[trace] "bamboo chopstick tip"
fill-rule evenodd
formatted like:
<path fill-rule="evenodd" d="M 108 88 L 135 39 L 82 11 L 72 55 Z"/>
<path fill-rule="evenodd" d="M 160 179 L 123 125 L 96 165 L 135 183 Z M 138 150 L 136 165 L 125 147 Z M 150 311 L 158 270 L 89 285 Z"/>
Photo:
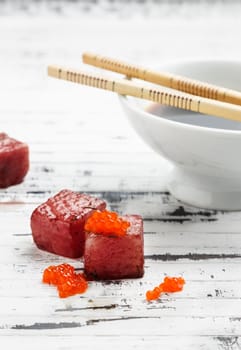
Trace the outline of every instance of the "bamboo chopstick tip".
<path fill-rule="evenodd" d="M 49 65 L 47 68 L 47 72 L 48 76 L 61 79 L 61 76 L 65 69 L 60 66 L 53 65 Z"/>
<path fill-rule="evenodd" d="M 58 69 L 54 66 L 53 65 L 49 65 L 47 68 L 47 72 L 48 76 L 55 77 L 57 76 Z"/>
<path fill-rule="evenodd" d="M 91 61 L 89 60 L 93 61 L 91 60 L 96 60 L 97 55 L 90 52 L 84 52 L 82 55 L 82 61 L 85 63 L 87 63 Z"/>

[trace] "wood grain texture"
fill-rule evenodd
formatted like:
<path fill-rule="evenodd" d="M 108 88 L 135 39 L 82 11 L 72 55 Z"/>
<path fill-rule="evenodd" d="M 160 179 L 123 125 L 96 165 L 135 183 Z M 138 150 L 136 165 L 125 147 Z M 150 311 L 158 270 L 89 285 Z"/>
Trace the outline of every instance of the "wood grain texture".
<path fill-rule="evenodd" d="M 82 71 L 66 67 L 55 65 L 48 65 L 48 74 L 50 77 L 88 86 L 113 92 L 121 95 L 125 95 L 147 100 L 166 106 L 173 107 L 199 113 L 205 114 L 236 121 L 241 121 L 240 93 L 236 91 L 230 92 L 230 94 L 222 91 L 223 98 L 210 99 L 209 95 L 207 93 L 207 98 L 199 97 L 201 94 L 195 95 L 188 94 L 181 91 L 166 91 L 163 87 L 159 86 L 150 88 L 143 84 L 137 84 L 131 80 L 108 78 L 107 76 L 88 72 L 82 69 Z M 231 100 L 226 100 L 224 96 L 228 96 Z M 231 103 L 224 103 L 221 101 L 229 102 Z M 192 84 L 190 81 L 188 84 Z M 170 84 L 166 84 L 168 87 Z"/>
<path fill-rule="evenodd" d="M 161 348 L 169 350 L 190 349 L 211 350 L 237 350 L 241 348 L 241 212 L 225 213 L 189 207 L 179 202 L 168 193 L 165 185 L 170 167 L 166 160 L 151 151 L 134 133 L 119 106 L 118 99 L 106 93 L 46 78 L 46 67 L 51 61 L 79 67 L 82 51 L 93 50 L 141 64 L 159 63 L 177 58 L 206 56 L 241 59 L 240 38 L 240 14 L 238 2 L 220 2 L 176 3 L 174 13 L 166 1 L 163 13 L 158 1 L 150 8 L 146 1 L 138 6 L 136 1 L 121 7 L 119 2 L 89 2 L 90 12 L 78 11 L 86 2 L 66 2 L 57 8 L 56 2 L 29 2 L 25 9 L 11 6 L 9 1 L 1 2 L 0 39 L 0 110 L 2 131 L 27 142 L 30 146 L 31 168 L 23 183 L 0 192 L 0 349 L 9 349 L 16 347 L 23 349 L 57 349 L 132 349 Z M 30 215 L 36 206 L 63 188 L 91 193 L 107 200 L 110 209 L 143 215 L 145 228 L 145 276 L 141 279 L 110 282 L 92 282 L 86 294 L 62 300 L 57 297 L 55 289 L 41 283 L 41 273 L 46 266 L 63 262 L 63 258 L 38 250 L 33 243 L 29 223 Z M 165 275 L 182 275 L 187 281 L 183 292 L 164 296 L 157 302 L 149 303 L 145 302 L 145 292 L 160 282 Z M 82 261 L 65 259 L 81 271 L 83 267 Z M 95 8 L 105 13 L 104 4 L 115 12 L 107 11 L 106 16 L 100 19 Z M 135 16 L 131 11 L 138 8 Z"/>
<path fill-rule="evenodd" d="M 83 52 L 82 59 L 84 63 L 97 67 L 119 73 L 130 78 L 135 78 L 153 83 L 158 85 L 163 86 L 197 96 L 201 96 L 209 99 L 221 101 L 234 104 L 241 105 L 241 93 L 238 91 L 231 90 L 221 87 L 192 79 L 186 77 L 180 76 L 163 71 L 161 72 L 146 67 L 138 66 L 132 63 L 124 62 L 118 59 L 99 55 L 95 53 Z M 158 92 L 152 89 L 152 94 L 156 95 L 156 101 L 164 105 L 163 97 L 158 96 Z M 186 100 L 186 107 L 178 106 L 172 102 L 175 107 L 183 108 L 187 109 L 188 100 Z M 144 98 L 145 95 L 142 90 L 141 94 L 135 95 L 138 97 Z M 169 96 L 170 101 L 169 106 L 173 97 Z M 192 101 L 189 102 L 191 109 Z M 128 89 L 126 93 L 128 96 Z M 71 78 L 66 80 L 72 80 Z"/>

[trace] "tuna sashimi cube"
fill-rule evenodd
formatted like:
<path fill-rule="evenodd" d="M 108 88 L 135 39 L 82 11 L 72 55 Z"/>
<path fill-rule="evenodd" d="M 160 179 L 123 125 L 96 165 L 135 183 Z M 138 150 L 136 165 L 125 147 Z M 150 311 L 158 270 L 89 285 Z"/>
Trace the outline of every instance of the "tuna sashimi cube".
<path fill-rule="evenodd" d="M 96 234 L 92 232 L 86 232 L 86 238 L 84 258 L 84 266 L 85 274 L 90 278 L 98 280 L 133 278 L 143 277 L 144 272 L 144 257 L 143 246 L 144 242 L 143 235 L 143 222 L 141 216 L 137 215 L 126 215 L 121 217 L 122 219 L 129 222 L 130 224 L 126 234 L 122 236 L 108 235 Z"/>
<path fill-rule="evenodd" d="M 0 133 L 0 188 L 4 188 L 21 183 L 23 180 L 29 169 L 29 149 L 27 144 L 9 137 L 6 133 Z"/>
<path fill-rule="evenodd" d="M 85 237 L 84 225 L 88 217 L 92 214 L 95 209 L 104 210 L 107 204 L 102 200 L 86 194 L 81 194 L 68 190 L 63 190 L 51 198 L 50 198 L 44 203 L 37 207 L 31 215 L 31 228 L 34 241 L 40 249 L 63 256 L 73 258 L 77 258 L 82 256 L 84 251 Z"/>

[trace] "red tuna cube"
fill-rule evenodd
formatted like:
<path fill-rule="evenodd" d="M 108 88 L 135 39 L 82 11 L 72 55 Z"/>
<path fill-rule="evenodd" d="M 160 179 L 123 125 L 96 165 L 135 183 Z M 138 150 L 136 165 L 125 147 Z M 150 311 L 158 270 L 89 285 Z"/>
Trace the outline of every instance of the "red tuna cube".
<path fill-rule="evenodd" d="M 0 188 L 4 188 L 21 183 L 23 180 L 29 169 L 29 150 L 28 145 L 24 143 L 9 137 L 6 133 L 0 133 Z"/>
<path fill-rule="evenodd" d="M 38 248 L 63 256 L 73 258 L 77 258 L 82 256 L 84 251 L 85 237 L 84 225 L 88 217 L 92 214 L 95 209 L 104 210 L 106 206 L 105 202 L 92 196 L 85 194 L 81 194 L 68 190 L 63 190 L 51 198 L 50 198 L 44 203 L 37 207 L 31 215 L 31 226 L 33 238 Z"/>
<path fill-rule="evenodd" d="M 137 215 L 126 215 L 121 217 L 122 219 L 129 222 L 130 224 L 126 234 L 122 236 L 96 234 L 92 232 L 86 232 L 86 237 L 84 257 L 84 266 L 85 274 L 90 278 L 98 280 L 134 278 L 142 277 L 144 273 L 144 255 L 143 222 L 141 216 Z"/>

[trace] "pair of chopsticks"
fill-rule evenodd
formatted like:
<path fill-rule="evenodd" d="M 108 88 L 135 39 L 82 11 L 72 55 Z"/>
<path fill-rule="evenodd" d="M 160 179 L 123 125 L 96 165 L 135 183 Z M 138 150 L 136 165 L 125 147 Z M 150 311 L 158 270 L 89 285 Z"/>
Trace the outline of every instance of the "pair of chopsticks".
<path fill-rule="evenodd" d="M 199 81 L 163 72 L 158 72 L 114 59 L 90 53 L 84 53 L 82 57 L 84 63 L 104 69 L 123 74 L 129 78 L 136 78 L 160 85 L 156 87 L 141 86 L 130 80 L 122 79 L 113 79 L 97 74 L 52 65 L 48 66 L 48 75 L 52 77 L 111 91 L 123 95 L 127 95 L 148 100 L 165 105 L 228 119 L 237 121 L 241 121 L 241 92 L 225 88 Z M 170 92 L 160 87 L 164 86 L 175 90 Z"/>

